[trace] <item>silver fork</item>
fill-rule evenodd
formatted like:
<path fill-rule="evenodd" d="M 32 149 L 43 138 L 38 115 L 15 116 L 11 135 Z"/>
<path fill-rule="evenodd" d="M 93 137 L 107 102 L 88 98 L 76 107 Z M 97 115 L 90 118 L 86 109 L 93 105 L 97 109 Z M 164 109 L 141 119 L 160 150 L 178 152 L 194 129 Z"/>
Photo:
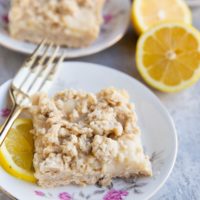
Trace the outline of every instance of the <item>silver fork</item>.
<path fill-rule="evenodd" d="M 9 90 L 9 94 L 13 104 L 10 115 L 2 126 L 0 133 L 0 148 L 7 135 L 9 130 L 16 119 L 22 111 L 24 109 L 30 106 L 31 102 L 30 97 L 35 93 L 42 91 L 46 91 L 50 88 L 59 66 L 64 60 L 64 54 L 58 58 L 59 45 L 54 48 L 52 43 L 47 45 L 45 41 L 42 42 L 36 49 L 33 53 L 31 57 L 25 62 L 18 72 L 14 78 L 12 82 Z M 52 55 L 48 58 L 48 52 L 53 49 Z M 43 54 L 39 59 L 39 52 L 43 50 Z"/>

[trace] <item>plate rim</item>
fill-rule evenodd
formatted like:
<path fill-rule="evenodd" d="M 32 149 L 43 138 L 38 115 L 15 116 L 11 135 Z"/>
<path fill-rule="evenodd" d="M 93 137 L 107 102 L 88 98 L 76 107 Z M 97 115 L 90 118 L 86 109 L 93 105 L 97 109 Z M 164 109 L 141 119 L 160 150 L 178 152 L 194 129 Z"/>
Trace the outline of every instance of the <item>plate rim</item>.
<path fill-rule="evenodd" d="M 95 54 L 103 51 L 111 47 L 121 40 L 123 38 L 127 31 L 128 30 L 131 19 L 131 2 L 130 0 L 126 0 L 129 5 L 128 10 L 129 15 L 126 16 L 130 16 L 129 17 L 124 27 L 123 31 L 121 31 L 121 32 L 106 43 L 102 43 L 105 45 L 100 45 L 94 48 L 89 49 L 93 44 L 85 48 L 89 48 L 85 53 L 83 52 L 79 53 L 75 52 L 70 55 L 66 55 L 69 53 L 65 50 L 69 49 L 66 47 L 61 47 L 62 49 L 61 53 L 64 52 L 65 59 L 75 58 L 79 58 Z M 8 35 L 10 34 L 5 34 L 0 31 L 0 45 L 6 48 L 15 52 L 18 52 L 23 54 L 28 55 L 32 54 L 33 52 L 30 48 L 24 49 L 26 48 L 21 48 L 18 46 L 10 45 L 2 38 L 5 37 L 9 37 L 10 39 L 14 39 Z M 25 42 L 34 45 L 35 45 L 35 49 L 37 46 L 38 45 L 31 42 Z M 19 42 L 23 43 L 25 41 L 16 40 Z M 85 49 L 83 48 L 76 48 L 79 49 Z M 99 37 L 100 35 L 102 33 L 99 33 Z"/>
<path fill-rule="evenodd" d="M 167 117 L 168 118 L 173 130 L 174 140 L 174 151 L 173 158 L 171 161 L 171 165 L 167 172 L 165 176 L 158 186 L 143 199 L 146 200 L 147 200 L 154 196 L 164 185 L 168 179 L 172 172 L 176 162 L 178 151 L 178 136 L 176 127 L 173 119 L 166 107 L 156 95 L 156 94 L 151 91 L 148 87 L 138 80 L 130 75 L 118 70 L 111 67 L 99 64 L 81 61 L 67 61 L 63 62 L 63 65 L 68 64 L 68 65 L 72 64 L 76 64 L 81 66 L 82 67 L 86 66 L 87 65 L 94 65 L 93 67 L 103 68 L 107 70 L 114 71 L 120 75 L 128 77 L 129 79 L 133 79 L 139 86 L 143 87 L 146 92 L 150 94 L 159 105 L 162 110 Z M 1 185 L 0 186 L 0 191 L 1 191 L 12 197 L 13 199 L 18 200 L 24 200 L 22 199 L 18 199 L 8 192 L 7 190 L 3 189 Z M 9 79 L 0 85 L 0 89 L 5 86 L 5 85 L 10 83 L 12 79 Z"/>

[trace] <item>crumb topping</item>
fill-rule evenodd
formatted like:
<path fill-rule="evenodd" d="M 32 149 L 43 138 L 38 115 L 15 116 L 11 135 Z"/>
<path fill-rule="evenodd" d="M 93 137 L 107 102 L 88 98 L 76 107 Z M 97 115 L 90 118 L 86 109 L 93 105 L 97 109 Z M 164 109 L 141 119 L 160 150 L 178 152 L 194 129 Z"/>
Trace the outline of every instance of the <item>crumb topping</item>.
<path fill-rule="evenodd" d="M 90 175 L 93 177 L 87 177 L 87 180 L 76 180 L 70 181 L 79 184 L 93 184 L 99 181 L 104 185 L 109 184 L 113 175 L 108 173 L 110 163 L 117 162 L 122 162 L 133 159 L 141 157 L 139 162 L 143 162 L 146 166 L 146 174 L 150 173 L 150 168 L 148 165 L 148 158 L 144 156 L 140 141 L 140 131 L 137 125 L 137 119 L 134 111 L 134 107 L 129 101 L 129 97 L 127 92 L 123 90 L 117 90 L 113 88 L 107 88 L 96 94 L 73 90 L 66 90 L 57 94 L 53 98 L 49 98 L 46 94 L 39 94 L 34 96 L 32 101 L 33 105 L 31 109 L 34 127 L 33 133 L 35 137 L 35 146 L 36 152 L 34 158 L 34 166 L 36 170 L 36 176 L 42 186 L 46 184 L 39 180 L 47 172 L 53 171 L 53 172 L 65 170 L 67 172 L 81 176 L 80 174 Z M 132 158 L 129 154 L 129 151 L 136 151 Z M 135 141 L 135 146 L 132 145 Z M 129 145 L 129 140 L 131 141 Z"/>

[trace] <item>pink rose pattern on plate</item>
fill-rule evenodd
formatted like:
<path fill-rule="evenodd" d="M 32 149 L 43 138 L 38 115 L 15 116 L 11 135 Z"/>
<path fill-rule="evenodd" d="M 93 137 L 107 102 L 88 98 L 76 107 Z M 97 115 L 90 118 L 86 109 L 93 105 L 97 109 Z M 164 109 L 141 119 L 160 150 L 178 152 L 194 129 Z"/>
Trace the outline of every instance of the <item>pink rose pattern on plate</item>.
<path fill-rule="evenodd" d="M 128 196 L 128 192 L 123 190 L 111 190 L 104 196 L 103 200 L 124 200 L 124 197 L 127 196 Z"/>
<path fill-rule="evenodd" d="M 111 23 L 109 22 L 113 19 L 113 15 L 112 14 L 108 14 L 103 16 L 104 20 L 105 25 L 106 24 Z"/>
<path fill-rule="evenodd" d="M 128 196 L 128 191 L 121 190 L 117 190 L 111 189 L 113 190 L 109 190 L 105 195 L 102 200 L 124 200 L 124 197 Z M 67 192 L 63 192 L 59 194 L 58 197 L 59 200 L 73 200 L 72 196 L 68 193 Z M 37 190 L 33 192 L 39 197 L 44 197 L 48 198 L 48 196 L 54 197 L 49 192 L 47 196 L 44 192 Z M 89 199 L 93 196 L 87 196 L 90 197 L 86 199 Z"/>
<path fill-rule="evenodd" d="M 70 194 L 66 192 L 61 193 L 59 195 L 59 199 L 62 200 L 72 200 L 72 198 Z"/>
<path fill-rule="evenodd" d="M 4 108 L 0 110 L 0 117 L 3 117 L 4 118 L 8 117 L 11 111 L 9 108 Z"/>
<path fill-rule="evenodd" d="M 1 9 L 0 16 L 0 23 L 6 30 L 7 28 L 7 26 L 9 22 L 8 14 L 9 6 L 9 1 L 1 0 L 0 1 L 0 11 Z"/>
<path fill-rule="evenodd" d="M 9 23 L 9 19 L 7 14 L 6 14 L 2 16 L 2 19 L 5 24 L 8 24 Z"/>
<path fill-rule="evenodd" d="M 46 196 L 44 192 L 40 191 L 34 191 L 36 195 L 42 197 Z"/>

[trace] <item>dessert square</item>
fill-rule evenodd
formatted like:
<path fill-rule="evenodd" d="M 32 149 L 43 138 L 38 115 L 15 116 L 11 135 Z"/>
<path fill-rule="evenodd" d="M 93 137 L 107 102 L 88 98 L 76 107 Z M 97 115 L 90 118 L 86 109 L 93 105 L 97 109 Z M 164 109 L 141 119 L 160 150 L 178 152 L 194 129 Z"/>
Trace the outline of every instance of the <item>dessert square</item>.
<path fill-rule="evenodd" d="M 38 94 L 33 97 L 31 111 L 34 129 L 33 132 L 35 143 L 35 153 L 33 162 L 35 170 L 35 175 L 40 186 L 45 187 L 52 187 L 70 184 L 86 185 L 89 184 L 99 184 L 105 186 L 110 184 L 112 179 L 116 177 L 127 178 L 134 176 L 152 176 L 151 164 L 148 157 L 144 154 L 140 136 L 141 132 L 137 125 L 137 119 L 133 104 L 130 103 L 129 96 L 125 90 L 118 90 L 114 88 L 106 88 L 95 94 L 81 91 L 71 90 L 67 90 L 57 93 L 54 97 L 50 98 L 45 94 Z"/>
<path fill-rule="evenodd" d="M 35 43 L 40 43 L 42 39 L 47 38 L 51 42 L 58 45 L 62 45 L 70 47 L 83 47 L 89 45 L 97 39 L 100 31 L 100 27 L 102 22 L 102 16 L 101 14 L 103 5 L 105 0 L 33 0 L 11 0 L 11 7 L 9 15 L 9 27 L 10 35 L 14 38 L 21 40 L 29 41 Z"/>

